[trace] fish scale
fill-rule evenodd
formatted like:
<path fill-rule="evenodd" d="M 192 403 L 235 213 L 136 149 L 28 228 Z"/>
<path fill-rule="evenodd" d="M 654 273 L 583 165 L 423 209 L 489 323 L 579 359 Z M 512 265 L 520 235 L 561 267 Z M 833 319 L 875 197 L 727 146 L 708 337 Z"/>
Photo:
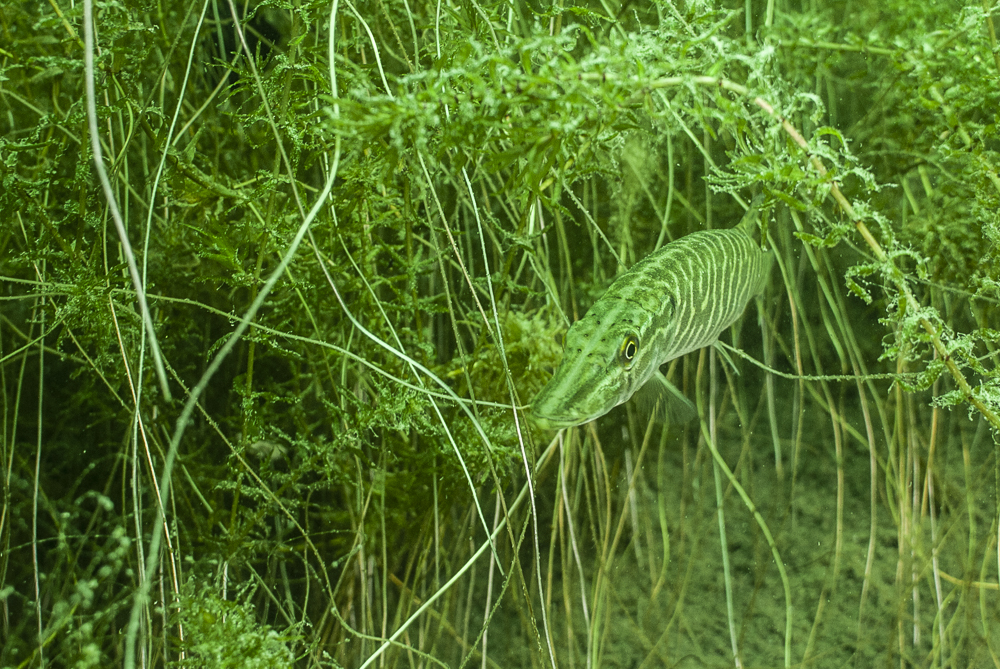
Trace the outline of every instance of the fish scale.
<path fill-rule="evenodd" d="M 534 400 L 532 414 L 537 425 L 550 428 L 568 427 L 593 420 L 629 399 L 666 362 L 716 341 L 719 335 L 740 316 L 749 300 L 765 287 L 772 257 L 749 236 L 756 208 L 752 208 L 736 228 L 696 232 L 669 243 L 619 276 L 584 316 L 571 327 L 566 336 L 563 360 L 552 378 Z"/>

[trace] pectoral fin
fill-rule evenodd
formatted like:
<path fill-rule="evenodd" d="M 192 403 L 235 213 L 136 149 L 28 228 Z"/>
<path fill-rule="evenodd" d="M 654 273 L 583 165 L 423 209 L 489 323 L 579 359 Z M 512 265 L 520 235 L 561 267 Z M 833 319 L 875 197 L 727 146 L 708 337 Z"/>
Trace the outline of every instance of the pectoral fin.
<path fill-rule="evenodd" d="M 647 383 L 638 390 L 635 395 L 638 411 L 645 417 L 652 415 L 657 422 L 678 423 L 685 423 L 696 417 L 697 411 L 693 403 L 680 392 L 658 369 Z"/>

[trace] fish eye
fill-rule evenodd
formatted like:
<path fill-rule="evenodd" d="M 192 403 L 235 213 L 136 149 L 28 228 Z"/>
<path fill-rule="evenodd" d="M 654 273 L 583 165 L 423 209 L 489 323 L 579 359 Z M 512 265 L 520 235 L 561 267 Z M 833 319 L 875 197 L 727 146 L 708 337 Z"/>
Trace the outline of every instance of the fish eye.
<path fill-rule="evenodd" d="M 626 369 L 630 367 L 634 359 L 638 352 L 639 342 L 637 338 L 634 334 L 628 334 L 624 339 L 621 346 L 619 356 L 621 362 Z"/>

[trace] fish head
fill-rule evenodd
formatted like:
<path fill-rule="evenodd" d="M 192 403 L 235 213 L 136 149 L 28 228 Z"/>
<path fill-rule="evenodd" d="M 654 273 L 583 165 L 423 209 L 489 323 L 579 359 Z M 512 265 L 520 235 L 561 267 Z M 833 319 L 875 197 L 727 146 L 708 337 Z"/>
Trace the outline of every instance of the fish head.
<path fill-rule="evenodd" d="M 532 417 L 536 425 L 545 429 L 557 429 L 579 425 L 595 419 L 628 400 L 656 371 L 661 361 L 659 353 L 663 350 L 663 322 L 656 323 L 645 311 L 610 307 L 625 307 L 629 305 L 610 305 L 601 300 L 584 317 L 573 324 L 567 333 L 562 361 L 552 377 L 532 402 Z"/>

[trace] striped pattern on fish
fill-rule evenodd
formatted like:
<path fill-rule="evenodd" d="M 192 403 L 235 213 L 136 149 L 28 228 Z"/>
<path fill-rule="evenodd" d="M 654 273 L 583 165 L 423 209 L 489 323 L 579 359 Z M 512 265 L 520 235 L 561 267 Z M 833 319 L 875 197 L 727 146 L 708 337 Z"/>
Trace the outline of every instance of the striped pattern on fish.
<path fill-rule="evenodd" d="M 619 276 L 582 319 L 573 324 L 567 333 L 563 360 L 552 378 L 533 401 L 532 414 L 537 425 L 548 428 L 568 427 L 594 420 L 630 398 L 665 362 L 715 342 L 720 334 L 740 316 L 749 300 L 764 289 L 772 259 L 749 234 L 755 215 L 754 206 L 736 228 L 696 232 L 669 243 Z"/>

